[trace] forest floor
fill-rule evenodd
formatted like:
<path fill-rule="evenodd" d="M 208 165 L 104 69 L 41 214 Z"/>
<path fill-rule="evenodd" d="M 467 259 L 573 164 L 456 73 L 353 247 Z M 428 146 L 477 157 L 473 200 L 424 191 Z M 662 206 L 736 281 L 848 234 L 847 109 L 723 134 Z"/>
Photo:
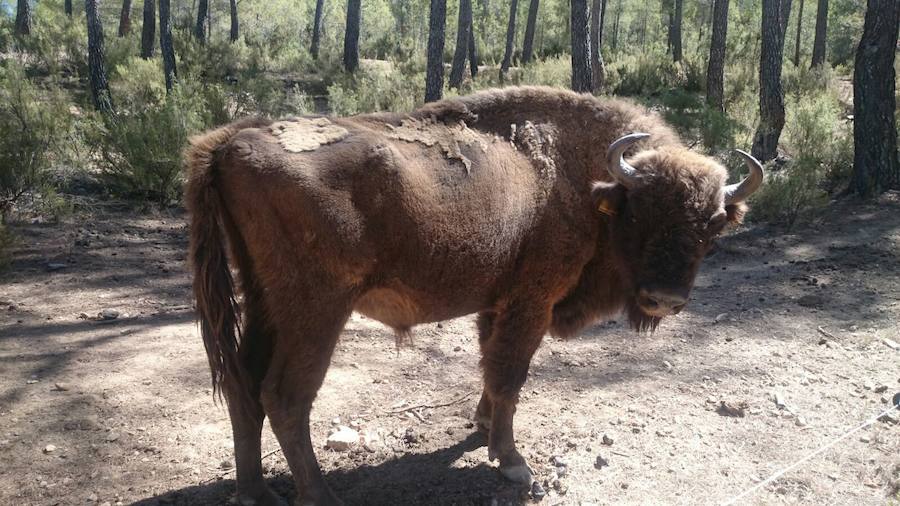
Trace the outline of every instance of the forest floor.
<path fill-rule="evenodd" d="M 764 226 L 746 228 L 722 240 L 720 250 L 706 261 L 687 311 L 665 321 L 654 335 L 636 335 L 618 322 L 605 322 L 568 341 L 547 338 L 535 357 L 516 418 L 518 444 L 549 492 L 541 504 L 721 504 L 886 408 L 900 387 L 900 196 L 890 193 L 874 204 L 839 202 L 814 221 L 790 231 Z M 187 229 L 182 211 L 146 213 L 98 203 L 59 224 L 28 222 L 13 226 L 20 242 L 0 280 L 0 504 L 224 504 L 234 491 L 230 427 L 226 410 L 213 404 L 205 355 L 194 321 L 186 262 Z M 354 314 L 344 333 L 313 412 L 314 443 L 329 485 L 350 505 L 529 503 L 532 499 L 499 476 L 471 420 L 481 387 L 472 317 L 416 327 L 412 346 L 396 350 L 392 333 L 373 321 Z M 900 501 L 900 427 L 896 411 L 774 481 L 738 504 L 882 504 Z M 295 494 L 284 459 L 268 427 L 263 440 L 267 478 L 275 490 L 290 500 Z M 335 418 L 379 439 L 341 453 L 323 447 Z"/>

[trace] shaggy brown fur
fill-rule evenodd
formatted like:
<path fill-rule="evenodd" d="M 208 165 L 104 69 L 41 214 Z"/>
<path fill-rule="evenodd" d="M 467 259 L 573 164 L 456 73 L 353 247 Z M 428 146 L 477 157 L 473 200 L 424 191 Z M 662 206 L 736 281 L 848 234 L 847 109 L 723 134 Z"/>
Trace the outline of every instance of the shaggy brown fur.
<path fill-rule="evenodd" d="M 514 444 L 511 419 L 532 355 L 546 332 L 569 337 L 597 318 L 625 310 L 635 330 L 653 330 L 660 320 L 645 313 L 638 299 L 639 289 L 658 288 L 688 293 L 701 260 L 726 222 L 740 220 L 744 207 L 722 205 L 726 171 L 712 160 L 688 151 L 658 116 L 625 100 L 606 100 L 548 88 L 506 88 L 433 103 L 407 115 L 378 113 L 315 123 L 346 133 L 309 150 L 291 149 L 260 119 L 233 124 L 194 138 L 187 154 L 189 174 L 185 199 L 192 216 L 191 245 L 197 306 L 215 387 L 226 393 L 234 431 L 239 497 L 265 505 L 278 500 L 264 485 L 259 465 L 259 433 L 264 415 L 268 416 L 289 463 L 301 497 L 315 504 L 337 502 L 322 479 L 309 438 L 309 409 L 326 372 L 338 335 L 353 309 L 404 332 L 415 325 L 477 312 L 485 387 L 477 415 L 489 434 L 489 457 L 500 459 L 501 473 L 514 480 L 529 481 L 530 472 Z M 630 149 L 631 163 L 641 172 L 643 183 L 630 191 L 611 181 L 604 154 L 615 138 L 638 130 L 652 135 Z M 239 272 L 241 303 L 237 305 L 230 267 Z"/>

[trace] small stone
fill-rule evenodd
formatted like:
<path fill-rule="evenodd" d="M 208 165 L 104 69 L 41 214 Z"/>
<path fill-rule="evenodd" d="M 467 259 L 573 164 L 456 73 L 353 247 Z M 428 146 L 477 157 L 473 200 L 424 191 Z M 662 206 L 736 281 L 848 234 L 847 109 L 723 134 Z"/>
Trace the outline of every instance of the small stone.
<path fill-rule="evenodd" d="M 453 349 L 454 352 L 458 352 L 462 350 L 462 347 L 460 346 L 455 346 Z"/>
<path fill-rule="evenodd" d="M 563 457 L 556 455 L 555 455 L 550 458 L 551 465 L 552 464 L 556 467 L 561 467 L 566 466 L 568 465 L 563 458 Z"/>
<path fill-rule="evenodd" d="M 785 409 L 786 405 L 783 397 L 779 392 L 775 392 L 773 395 L 774 400 L 775 404 L 778 409 Z"/>
<path fill-rule="evenodd" d="M 885 345 L 894 350 L 900 350 L 900 343 L 898 343 L 888 338 L 883 338 L 882 341 Z"/>
<path fill-rule="evenodd" d="M 105 439 L 108 442 L 114 442 L 119 439 L 119 434 L 115 432 L 112 432 L 108 433 Z"/>
<path fill-rule="evenodd" d="M 39 380 L 35 379 L 31 378 L 33 379 L 28 379 L 26 382 L 26 384 L 34 384 L 38 383 Z"/>
<path fill-rule="evenodd" d="M 119 311 L 112 309 L 104 309 L 99 312 L 98 317 L 102 320 L 107 321 L 117 319 L 121 313 Z"/>
<path fill-rule="evenodd" d="M 614 442 L 614 440 L 610 437 L 608 435 L 604 434 L 602 437 L 602 444 L 608 446 L 612 446 Z"/>
<path fill-rule="evenodd" d="M 608 467 L 609 466 L 609 462 L 604 458 L 601 455 L 597 455 L 597 456 L 594 463 L 594 467 L 599 470 L 600 470 L 604 467 Z"/>
<path fill-rule="evenodd" d="M 43 450 L 44 453 L 50 453 L 54 452 L 57 448 L 56 446 L 52 444 L 49 444 L 45 446 Z"/>
<path fill-rule="evenodd" d="M 91 493 L 91 494 L 87 496 L 87 501 L 92 502 L 98 502 L 99 500 L 99 498 L 97 494 L 95 493 Z"/>
<path fill-rule="evenodd" d="M 664 360 L 663 363 L 663 364 L 667 371 L 672 371 L 674 367 L 673 366 L 669 361 Z"/>
<path fill-rule="evenodd" d="M 860 442 L 865 443 L 870 443 L 871 441 L 870 437 L 864 435 L 859 438 L 859 440 Z"/>
<path fill-rule="evenodd" d="M 531 494 L 534 500 L 539 501 L 543 499 L 546 495 L 546 491 L 544 489 L 538 481 L 533 481 L 531 489 Z"/>
<path fill-rule="evenodd" d="M 805 427 L 807 424 L 806 420 L 802 417 L 798 416 L 795 421 L 795 425 L 799 427 Z"/>
<path fill-rule="evenodd" d="M 728 316 L 728 313 L 719 313 L 715 318 L 715 323 L 721 323 L 727 320 Z"/>
<path fill-rule="evenodd" d="M 66 391 L 70 390 L 68 385 L 64 383 L 57 382 L 53 384 L 55 385 L 54 386 L 53 390 L 58 391 Z"/>
<path fill-rule="evenodd" d="M 63 269 L 68 266 L 64 263 L 48 263 L 47 266 L 47 270 L 50 271 L 55 271 Z"/>
<path fill-rule="evenodd" d="M 873 388 L 873 392 L 878 393 L 884 393 L 888 389 L 887 385 L 881 384 L 879 384 Z"/>
<path fill-rule="evenodd" d="M 341 452 L 350 450 L 355 445 L 359 443 L 360 437 L 358 432 L 347 426 L 339 426 L 336 431 L 329 435 L 326 441 L 326 447 L 333 450 Z"/>
<path fill-rule="evenodd" d="M 558 466 L 556 469 L 556 473 L 559 478 L 564 477 L 568 474 L 568 470 L 567 466 Z"/>
<path fill-rule="evenodd" d="M 566 442 L 566 446 L 569 448 L 573 449 L 577 448 L 577 443 L 576 441 L 572 439 L 568 439 Z"/>
<path fill-rule="evenodd" d="M 221 462 L 219 468 L 225 470 L 229 470 L 233 468 L 233 463 L 230 459 L 226 459 Z"/>

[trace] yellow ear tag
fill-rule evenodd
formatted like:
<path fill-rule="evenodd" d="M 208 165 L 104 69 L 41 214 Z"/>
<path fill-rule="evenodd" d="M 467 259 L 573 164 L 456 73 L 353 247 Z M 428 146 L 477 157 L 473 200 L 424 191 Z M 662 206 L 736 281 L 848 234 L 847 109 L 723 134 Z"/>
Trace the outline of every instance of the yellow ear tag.
<path fill-rule="evenodd" d="M 616 211 L 612 207 L 610 202 L 606 199 L 602 199 L 598 205 L 598 211 L 608 216 L 616 216 Z"/>

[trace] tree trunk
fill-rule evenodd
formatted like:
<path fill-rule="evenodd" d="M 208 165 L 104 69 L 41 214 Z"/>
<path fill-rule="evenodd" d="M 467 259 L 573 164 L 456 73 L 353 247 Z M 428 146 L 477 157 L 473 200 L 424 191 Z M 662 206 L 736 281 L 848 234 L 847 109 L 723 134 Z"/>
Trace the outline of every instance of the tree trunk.
<path fill-rule="evenodd" d="M 232 43 L 237 41 L 239 38 L 239 22 L 237 6 L 237 0 L 230 0 L 230 40 Z"/>
<path fill-rule="evenodd" d="M 863 34 L 855 55 L 854 84 L 854 162 L 852 182 L 854 190 L 860 195 L 866 197 L 890 188 L 900 188 L 900 162 L 898 158 L 897 133 L 895 119 L 896 105 L 894 60 L 900 26 L 900 4 L 895 0 L 868 0 L 865 17 Z"/>
<path fill-rule="evenodd" d="M 783 40 L 786 36 L 786 33 L 789 21 L 789 17 L 791 8 L 791 0 L 781 0 L 781 36 Z"/>
<path fill-rule="evenodd" d="M 593 0 L 591 7 L 590 28 L 591 35 L 590 40 L 591 67 L 592 73 L 592 88 L 595 92 L 602 87 L 605 79 L 605 67 L 600 50 L 602 43 L 602 33 L 606 7 L 606 0 Z"/>
<path fill-rule="evenodd" d="M 153 57 L 155 41 L 156 16 L 155 15 L 155 0 L 144 0 L 143 11 L 143 19 L 141 45 L 141 57 L 145 59 L 149 59 Z"/>
<path fill-rule="evenodd" d="M 707 73 L 707 103 L 712 107 L 724 113 L 724 68 L 726 49 L 727 29 L 729 0 L 715 0 L 713 18 L 713 24 Z"/>
<path fill-rule="evenodd" d="M 319 55 L 319 51 L 321 31 L 321 24 L 324 6 L 324 0 L 317 0 L 316 5 L 313 23 L 313 27 L 312 40 L 310 48 L 310 52 L 313 59 L 317 60 Z"/>
<path fill-rule="evenodd" d="M 796 39 L 794 56 L 793 61 L 795 67 L 799 67 L 800 55 L 800 50 L 802 27 L 802 19 L 804 7 L 804 0 L 800 0 L 799 8 L 798 13 L 796 33 Z"/>
<path fill-rule="evenodd" d="M 759 75 L 760 107 L 760 122 L 754 137 L 752 155 L 764 163 L 776 157 L 779 138 L 785 122 L 784 98 L 781 80 L 785 30 L 786 23 L 781 19 L 785 12 L 789 12 L 789 5 L 786 10 L 783 4 L 791 0 L 762 0 L 762 15 L 761 28 L 762 36 Z"/>
<path fill-rule="evenodd" d="M 171 93 L 177 78 L 177 74 L 174 50 L 172 40 L 170 12 L 170 0 L 158 0 L 159 6 L 159 21 L 160 49 L 163 60 L 166 90 Z"/>
<path fill-rule="evenodd" d="M 815 29 L 815 34 L 812 57 L 812 67 L 816 67 L 824 64 L 826 55 L 826 40 L 828 13 L 828 0 L 819 0 L 818 5 Z"/>
<path fill-rule="evenodd" d="M 674 17 L 672 25 L 673 61 L 676 62 L 680 62 L 683 58 L 682 30 L 683 18 L 683 0 L 675 0 L 674 5 Z"/>
<path fill-rule="evenodd" d="M 572 89 L 577 92 L 590 92 L 592 87 L 591 57 L 589 37 L 589 26 L 587 0 L 571 0 L 571 34 L 572 54 L 571 58 L 572 72 Z"/>
<path fill-rule="evenodd" d="M 129 34 L 131 29 L 131 18 L 132 0 L 123 0 L 120 16 L 118 30 L 118 36 L 123 37 Z"/>
<path fill-rule="evenodd" d="M 474 25 L 472 21 L 472 16 L 470 16 L 469 44 L 468 44 L 470 68 L 470 74 L 473 79 L 478 75 L 478 56 L 475 37 L 474 36 Z"/>
<path fill-rule="evenodd" d="M 442 96 L 443 82 L 443 57 L 445 33 L 446 9 L 446 0 L 431 0 L 430 5 L 429 30 L 427 53 L 426 79 L 425 102 L 440 100 Z"/>
<path fill-rule="evenodd" d="M 206 27 L 208 11 L 208 0 L 199 0 L 198 7 L 196 24 L 194 34 L 197 39 L 201 44 L 205 44 L 207 38 Z"/>
<path fill-rule="evenodd" d="M 618 46 L 618 36 L 619 32 L 620 22 L 622 7 L 622 0 L 618 0 L 616 11 L 616 15 L 614 21 L 613 34 L 611 44 L 612 49 L 616 50 Z"/>
<path fill-rule="evenodd" d="M 522 58 L 521 57 L 522 64 L 526 64 L 531 61 L 533 54 L 533 45 L 537 18 L 539 7 L 539 0 L 531 0 L 529 8 L 523 45 Z"/>
<path fill-rule="evenodd" d="M 471 36 L 470 32 L 472 23 L 472 15 L 471 0 L 460 0 L 459 5 L 459 9 L 456 46 L 453 59 L 449 81 L 449 87 L 458 89 L 462 84 L 468 52 L 468 46 Z"/>
<path fill-rule="evenodd" d="M 18 0 L 17 5 L 17 9 L 15 23 L 15 34 L 20 35 L 30 35 L 31 25 L 31 7 L 28 0 Z"/>
<path fill-rule="evenodd" d="M 511 65 L 514 46 L 517 8 L 518 0 L 511 0 L 508 22 L 504 55 L 501 63 L 500 74 L 500 83 L 504 82 L 507 73 Z"/>
<path fill-rule="evenodd" d="M 71 18 L 73 13 L 73 4 L 72 0 L 65 0 L 64 5 L 64 11 L 67 16 Z"/>
<path fill-rule="evenodd" d="M 86 0 L 85 5 L 88 39 L 89 72 L 92 97 L 97 110 L 109 114 L 113 109 L 104 62 L 104 40 L 101 20 L 98 13 L 98 0 Z"/>
<path fill-rule="evenodd" d="M 348 0 L 347 5 L 346 28 L 345 32 L 343 60 L 344 67 L 347 72 L 354 72 L 359 67 L 359 41 L 360 29 L 361 7 L 361 0 Z M 440 47 L 443 48 L 443 34 Z"/>

